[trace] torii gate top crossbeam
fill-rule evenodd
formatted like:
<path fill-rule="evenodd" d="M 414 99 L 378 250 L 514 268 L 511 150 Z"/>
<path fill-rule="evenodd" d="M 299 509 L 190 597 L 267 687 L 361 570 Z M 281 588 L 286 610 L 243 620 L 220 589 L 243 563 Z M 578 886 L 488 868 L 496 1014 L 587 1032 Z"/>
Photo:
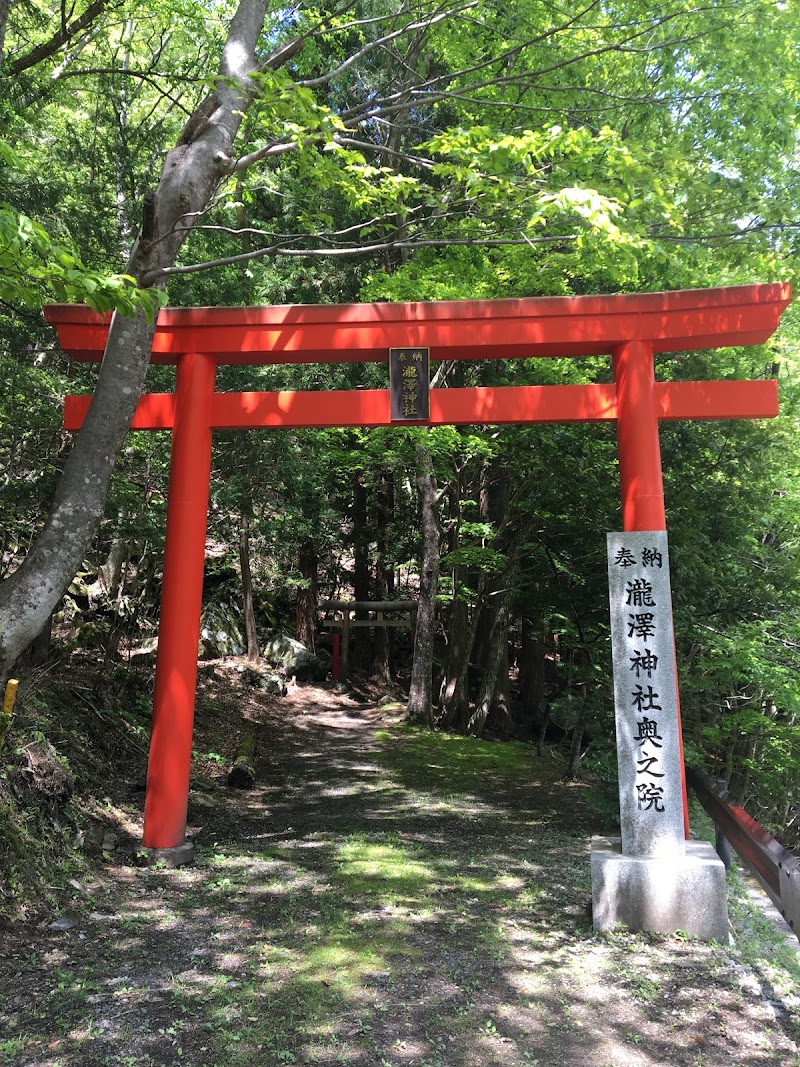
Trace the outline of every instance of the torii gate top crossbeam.
<path fill-rule="evenodd" d="M 183 353 L 204 352 L 220 364 L 385 362 L 389 347 L 428 346 L 434 360 L 609 355 L 620 343 L 649 341 L 655 353 L 763 343 L 773 334 L 791 295 L 787 283 L 764 284 L 658 293 L 468 301 L 168 309 L 160 311 L 153 347 L 153 364 L 176 364 Z M 44 317 L 57 328 L 61 347 L 75 360 L 99 363 L 105 347 L 111 317 L 77 305 L 49 305 Z"/>

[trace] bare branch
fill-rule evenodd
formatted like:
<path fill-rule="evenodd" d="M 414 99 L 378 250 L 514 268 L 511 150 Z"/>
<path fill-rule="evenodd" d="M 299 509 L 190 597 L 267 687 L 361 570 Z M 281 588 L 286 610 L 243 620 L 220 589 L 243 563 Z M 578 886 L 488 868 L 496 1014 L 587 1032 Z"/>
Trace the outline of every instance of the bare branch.
<path fill-rule="evenodd" d="M 535 44 L 573 27 L 574 18 L 558 27 L 551 27 L 546 34 L 539 34 L 497 56 L 492 56 L 467 68 L 427 79 L 389 95 L 363 102 L 339 115 L 347 125 L 351 126 L 379 114 L 390 114 L 423 104 L 434 104 L 464 93 L 473 93 L 481 89 L 515 85 L 529 85 L 545 76 L 587 60 L 614 52 L 633 51 L 631 43 L 657 28 L 661 28 L 686 13 L 676 10 L 653 20 L 645 26 L 637 24 L 614 41 L 566 57 L 534 70 L 528 68 L 503 76 L 494 75 L 468 84 L 454 91 L 450 86 L 457 79 L 505 64 Z M 655 52 L 671 48 L 686 42 L 686 38 L 677 37 L 655 42 L 636 52 Z M 480 101 L 485 107 L 495 101 Z M 591 9 L 592 3 L 581 14 Z"/>
<path fill-rule="evenodd" d="M 337 144 L 347 147 L 351 147 L 366 151 L 370 151 L 393 157 L 425 169 L 434 169 L 434 161 L 428 158 L 394 149 L 386 145 L 376 142 L 367 142 L 337 134 L 332 139 Z"/>
<path fill-rule="evenodd" d="M 233 162 L 229 170 L 231 174 L 238 173 L 246 169 L 255 163 L 264 159 L 294 151 L 309 144 L 318 143 L 323 139 L 322 135 L 306 138 L 301 142 L 296 141 L 280 140 L 271 142 L 259 149 L 245 156 L 240 157 Z"/>
<path fill-rule="evenodd" d="M 161 98 L 167 100 L 186 114 L 190 114 L 189 109 L 160 83 L 159 79 L 168 79 L 172 82 L 196 84 L 204 79 L 185 76 L 176 76 L 156 71 L 140 71 L 118 67 L 89 67 L 76 69 L 59 71 L 51 80 L 51 84 L 48 88 L 55 88 L 55 83 L 71 78 L 80 77 L 119 76 L 141 81 L 152 86 L 158 93 Z M 49 90 L 45 90 L 30 100 L 31 104 L 35 99 L 41 99 Z"/>
<path fill-rule="evenodd" d="M 4 58 L 4 47 L 8 14 L 9 12 L 10 0 L 0 0 L 0 67 Z"/>
<path fill-rule="evenodd" d="M 236 255 L 203 262 L 166 268 L 154 274 L 154 278 L 197 273 L 218 267 L 240 264 L 270 256 L 289 256 L 297 258 L 338 258 L 369 255 L 394 250 L 417 250 L 423 248 L 467 247 L 488 248 L 555 245 L 572 243 L 579 238 L 577 233 L 531 237 L 524 234 L 520 236 L 416 238 L 392 238 L 367 244 L 331 244 L 327 247 L 310 248 L 298 246 L 297 241 L 332 241 L 381 223 L 382 219 L 373 219 L 327 236 L 323 235 L 301 234 L 289 235 L 264 247 Z M 677 235 L 654 232 L 649 235 L 652 240 L 684 244 L 712 244 L 719 241 L 740 240 L 761 231 L 795 231 L 800 229 L 800 221 L 775 224 L 756 222 L 749 226 L 734 230 L 725 230 L 687 235 Z M 218 230 L 233 234 L 242 233 L 270 236 L 264 230 L 235 230 L 218 226 L 202 226 L 196 228 Z"/>
<path fill-rule="evenodd" d="M 469 99 L 462 94 L 502 85 L 527 84 L 533 80 L 584 60 L 614 51 L 620 51 L 627 45 L 653 29 L 653 24 L 644 27 L 637 25 L 622 39 L 566 58 L 535 71 L 526 70 L 500 77 L 486 78 L 470 84 L 459 90 L 447 88 L 434 89 L 464 76 L 508 60 L 554 33 L 561 33 L 573 27 L 576 21 L 595 7 L 599 0 L 593 0 L 577 14 L 547 32 L 533 37 L 502 54 L 457 72 L 438 76 L 404 88 L 388 96 L 363 102 L 339 116 L 348 129 L 355 129 L 365 122 L 375 122 L 378 117 L 405 112 L 424 103 L 428 105 L 451 99 Z M 475 5 L 474 0 L 470 4 L 441 13 L 428 20 L 407 26 L 365 46 L 332 72 L 320 78 L 296 82 L 298 86 L 309 87 L 325 83 L 352 61 L 376 47 L 381 47 L 413 29 L 429 29 L 434 20 L 452 16 Z M 323 134 L 298 141 L 278 139 L 236 160 L 230 168 L 230 173 L 238 173 L 262 160 L 325 140 Z M 676 11 L 654 20 L 654 25 L 661 27 L 678 16 Z M 681 42 L 676 39 L 649 46 L 654 49 L 671 47 Z M 494 101 L 485 101 L 487 107 Z"/>
<path fill-rule="evenodd" d="M 365 44 L 362 48 L 353 53 L 345 60 L 335 68 L 325 74 L 313 79 L 300 80 L 296 83 L 299 87 L 313 88 L 328 84 L 355 63 L 377 49 L 381 48 L 395 40 L 417 30 L 426 30 L 446 19 L 451 17 L 460 12 L 478 6 L 479 0 L 468 0 L 468 2 L 455 8 L 445 10 L 433 15 L 429 18 L 407 24 L 392 32 Z"/>
<path fill-rule="evenodd" d="M 109 7 L 114 8 L 121 6 L 123 0 L 93 0 L 80 17 L 67 24 L 63 23 L 58 31 L 47 41 L 35 47 L 28 52 L 11 63 L 8 71 L 12 76 L 16 76 L 56 54 L 62 46 L 70 41 L 89 26 Z"/>
<path fill-rule="evenodd" d="M 394 240 L 340 247 L 320 248 L 300 248 L 290 246 L 283 242 L 249 252 L 205 262 L 165 268 L 153 273 L 148 279 L 148 284 L 166 277 L 196 273 L 222 266 L 232 265 L 270 256 L 291 256 L 301 258 L 314 258 L 360 256 L 401 249 L 412 250 L 423 248 L 438 248 L 460 246 L 481 248 L 567 243 L 577 240 L 578 234 L 555 235 L 532 238 L 525 237 L 515 238 L 457 238 Z"/>

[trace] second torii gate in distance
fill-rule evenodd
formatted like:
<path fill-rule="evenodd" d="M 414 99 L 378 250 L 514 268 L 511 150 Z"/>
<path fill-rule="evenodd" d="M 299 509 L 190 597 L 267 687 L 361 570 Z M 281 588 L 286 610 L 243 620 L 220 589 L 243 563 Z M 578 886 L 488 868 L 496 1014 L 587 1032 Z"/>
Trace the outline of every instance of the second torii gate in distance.
<path fill-rule="evenodd" d="M 666 529 L 658 424 L 663 419 L 769 418 L 778 414 L 776 381 L 655 382 L 653 354 L 763 343 L 773 334 L 791 297 L 788 284 L 770 284 L 646 294 L 423 303 L 267 307 L 165 309 L 159 315 L 151 361 L 178 366 L 175 393 L 143 395 L 130 428 L 173 431 L 161 610 L 143 844 L 177 863 L 189 861 L 193 850 L 185 840 L 213 429 L 372 426 L 391 425 L 389 390 L 217 393 L 214 384 L 217 364 L 386 362 L 390 348 L 429 347 L 433 360 L 611 355 L 612 384 L 444 389 L 431 390 L 428 425 L 616 421 L 624 531 Z M 46 319 L 57 328 L 62 349 L 77 361 L 101 361 L 111 319 L 80 306 L 52 305 L 45 309 Z M 79 430 L 92 398 L 72 395 L 65 402 L 65 429 Z"/>

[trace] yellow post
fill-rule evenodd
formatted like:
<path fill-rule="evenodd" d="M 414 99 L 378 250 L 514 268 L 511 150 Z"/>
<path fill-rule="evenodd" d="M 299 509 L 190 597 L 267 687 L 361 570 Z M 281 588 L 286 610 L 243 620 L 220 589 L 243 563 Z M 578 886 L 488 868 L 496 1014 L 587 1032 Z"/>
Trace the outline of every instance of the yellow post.
<path fill-rule="evenodd" d="M 0 748 L 3 747 L 10 724 L 19 683 L 17 679 L 12 679 L 7 682 L 0 719 Z"/>

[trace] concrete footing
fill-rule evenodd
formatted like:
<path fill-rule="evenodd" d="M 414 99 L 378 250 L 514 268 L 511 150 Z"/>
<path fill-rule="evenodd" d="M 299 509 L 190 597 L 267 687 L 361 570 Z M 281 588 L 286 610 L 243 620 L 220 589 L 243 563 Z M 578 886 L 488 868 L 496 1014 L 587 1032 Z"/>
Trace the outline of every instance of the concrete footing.
<path fill-rule="evenodd" d="M 684 855 L 665 857 L 630 856 L 622 854 L 620 838 L 593 837 L 592 841 L 591 862 L 593 925 L 597 930 L 611 930 L 618 922 L 635 931 L 652 931 L 670 934 L 680 931 L 706 941 L 713 940 L 728 944 L 727 898 L 725 868 L 708 842 L 686 841 Z"/>
<path fill-rule="evenodd" d="M 143 865 L 150 866 L 161 864 L 171 869 L 187 865 L 192 865 L 194 861 L 195 849 L 194 844 L 189 841 L 184 841 L 179 845 L 168 848 L 141 848 L 138 853 L 142 857 Z"/>

